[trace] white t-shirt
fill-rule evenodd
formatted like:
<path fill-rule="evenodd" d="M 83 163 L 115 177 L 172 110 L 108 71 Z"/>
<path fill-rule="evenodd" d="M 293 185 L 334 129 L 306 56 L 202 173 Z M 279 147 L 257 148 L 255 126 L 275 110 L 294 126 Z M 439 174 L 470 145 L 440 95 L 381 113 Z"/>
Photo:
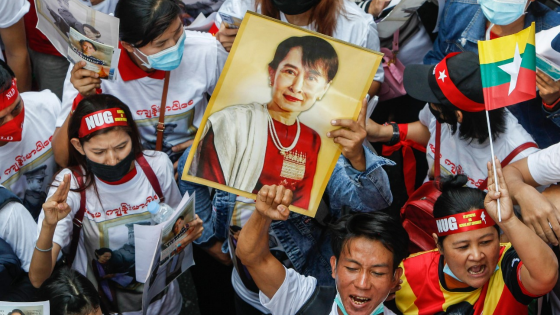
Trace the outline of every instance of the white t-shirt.
<path fill-rule="evenodd" d="M 37 229 L 37 225 L 30 214 L 24 206 L 18 202 L 10 202 L 0 209 L 0 238 L 7 242 L 20 260 L 22 268 L 25 272 L 29 272 L 29 268 L 34 249 L 35 243 L 37 237 L 36 233 Z"/>
<path fill-rule="evenodd" d="M 530 174 L 537 183 L 541 185 L 545 185 L 554 184 L 560 181 L 560 143 L 556 144 L 527 157 L 527 162 Z"/>
<path fill-rule="evenodd" d="M 20 94 L 24 105 L 24 119 L 22 135 L 22 141 L 16 142 L 9 142 L 0 148 L 0 184 L 6 187 L 23 200 L 27 208 L 33 207 L 40 210 L 53 176 L 56 171 L 56 165 L 51 147 L 52 136 L 55 129 L 55 123 L 60 111 L 60 101 L 56 95 L 48 90 L 40 92 L 26 92 Z"/>
<path fill-rule="evenodd" d="M 259 293 L 260 303 L 271 311 L 272 315 L 295 315 L 299 310 L 312 295 L 317 285 L 317 281 L 314 277 L 301 275 L 292 269 L 286 269 L 286 276 L 281 286 L 270 300 L 261 290 Z M 338 309 L 337 305 L 334 301 L 329 315 L 338 315 Z M 384 314 L 395 314 L 385 307 L 384 308 Z"/>
<path fill-rule="evenodd" d="M 30 3 L 26 0 L 2 0 L 0 3 L 0 28 L 8 28 L 16 23 L 28 12 L 30 7 Z M 0 48 L 0 60 L 4 60 L 4 56 Z M 3 50 L 4 47 L 0 37 L 0 46 Z"/>
<path fill-rule="evenodd" d="M 167 99 L 163 151 L 170 155 L 174 155 L 173 160 L 177 160 L 181 153 L 171 154 L 171 147 L 194 138 L 207 105 L 207 95 L 212 93 L 227 58 L 227 53 L 218 41 L 210 34 L 191 31 L 185 31 L 186 38 L 183 58 L 178 68 L 170 72 L 170 78 Z M 164 80 L 147 77 L 123 81 L 123 71 L 129 72 L 133 70 L 125 68 L 132 66 L 125 50 L 122 48 L 116 81 L 101 80 L 102 93 L 114 95 L 129 106 L 142 138 L 142 143 L 146 149 L 154 149 L 156 141 L 156 127 L 158 123 Z M 74 100 L 78 93 L 70 81 L 70 74 L 73 66 L 71 63 L 64 84 L 64 89 L 62 101 L 62 113 L 57 122 L 57 127 L 62 126 L 70 111 Z M 123 66 L 123 59 L 129 60 L 129 64 Z M 134 64 L 134 71 L 143 71 Z"/>
<path fill-rule="evenodd" d="M 380 51 L 380 44 L 378 35 L 377 26 L 371 15 L 366 13 L 353 2 L 345 0 L 344 5 L 345 14 L 339 14 L 336 28 L 332 37 L 359 46 L 368 48 L 375 51 Z M 219 12 L 225 13 L 237 17 L 241 18 L 245 15 L 246 11 L 255 11 L 255 1 L 253 0 L 226 0 L 220 8 Z M 384 72 L 381 64 L 380 64 L 375 75 L 374 80 L 379 82 L 383 82 Z M 219 27 L 222 21 L 220 14 L 216 14 L 216 25 Z M 284 13 L 280 12 L 280 20 L 289 24 Z M 301 26 L 311 31 L 316 31 L 315 25 Z M 256 12 L 261 14 L 260 7 Z"/>
<path fill-rule="evenodd" d="M 459 124 L 456 133 L 452 136 L 450 126 L 446 124 L 442 124 L 441 133 L 441 145 L 440 156 L 441 175 L 460 174 L 468 175 L 467 187 L 478 188 L 487 178 L 487 162 L 491 160 L 491 156 L 489 140 L 480 145 L 476 140 L 470 142 L 459 138 Z M 527 142 L 535 142 L 532 138 L 518 122 L 516 118 L 506 109 L 506 131 L 502 134 L 493 142 L 494 148 L 494 152 L 500 161 L 504 160 L 509 154 L 519 146 Z M 427 104 L 419 114 L 419 119 L 422 124 L 428 127 L 431 134 L 429 142 L 426 151 L 430 171 L 433 167 L 435 151 L 436 119 L 428 108 L 429 104 Z M 510 163 L 521 159 L 539 150 L 535 148 L 528 148 L 517 155 Z M 486 121 L 480 123 L 486 124 Z"/>
<path fill-rule="evenodd" d="M 136 176 L 124 183 L 113 185 L 105 183 L 95 178 L 98 194 L 97 196 L 93 186 L 86 189 L 86 209 L 75 259 L 72 268 L 84 275 L 95 284 L 99 283 L 96 277 L 97 260 L 94 251 L 101 248 L 108 248 L 112 250 L 112 254 L 106 274 L 114 273 L 129 276 L 133 275 L 135 271 L 135 257 L 134 224 L 151 225 L 151 216 L 147 209 L 147 204 L 154 200 L 159 200 L 156 193 L 140 166 L 135 162 Z M 149 151 L 144 151 L 146 159 L 152 168 L 158 179 L 166 202 L 174 209 L 178 206 L 182 198 L 174 179 L 173 167 L 168 157 L 161 152 Z M 72 220 L 80 208 L 81 193 L 70 191 L 68 195 L 67 202 L 72 210 L 68 216 L 58 222 L 53 239 L 54 243 L 59 244 L 65 252 L 69 251 L 73 229 Z M 132 293 L 142 291 L 143 285 L 131 279 L 125 289 L 116 286 L 112 281 L 108 281 L 116 292 L 116 299 L 123 314 L 141 314 L 141 310 L 129 307 L 136 307 L 141 308 L 141 294 L 137 295 Z M 148 310 L 147 314 L 178 314 L 180 310 L 180 293 L 177 287 L 173 286 L 163 298 L 151 304 Z M 65 174 L 71 173 L 69 169 L 65 169 L 56 176 L 55 185 L 62 180 Z M 42 227 L 45 212 L 41 212 L 38 222 L 38 236 Z M 77 188 L 77 183 L 72 173 L 71 189 Z M 56 187 L 52 187 L 49 191 L 49 197 L 56 191 Z M 122 305 L 129 305 L 128 309 Z"/>

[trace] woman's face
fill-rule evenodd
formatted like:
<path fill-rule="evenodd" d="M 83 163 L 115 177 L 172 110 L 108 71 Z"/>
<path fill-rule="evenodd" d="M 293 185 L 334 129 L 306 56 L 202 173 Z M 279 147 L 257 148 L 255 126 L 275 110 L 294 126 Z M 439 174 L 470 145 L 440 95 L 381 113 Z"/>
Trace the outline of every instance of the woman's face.
<path fill-rule="evenodd" d="M 87 56 L 92 56 L 95 51 L 95 50 L 92 44 L 88 42 L 84 41 L 82 44 L 82 52 Z"/>
<path fill-rule="evenodd" d="M 178 235 L 181 230 L 184 226 L 184 220 L 180 218 L 178 218 L 174 225 L 173 229 L 173 233 L 176 235 Z"/>
<path fill-rule="evenodd" d="M 447 236 L 443 241 L 443 250 L 440 248 L 446 262 L 453 273 L 463 282 L 474 288 L 480 288 L 488 281 L 494 272 L 499 259 L 499 238 L 498 233 L 495 227 L 486 227 L 486 228 L 454 234 Z"/>
<path fill-rule="evenodd" d="M 96 40 L 99 36 L 99 34 L 93 31 L 88 27 L 84 27 L 84 30 L 85 36 L 89 38 L 89 39 Z"/>
<path fill-rule="evenodd" d="M 271 79 L 272 91 L 272 101 L 280 110 L 288 112 L 302 112 L 306 111 L 312 107 L 316 101 L 323 97 L 327 90 L 330 84 L 325 73 L 325 69 L 312 69 L 304 66 L 302 60 L 302 47 L 296 47 L 291 49 L 284 59 L 280 63 L 275 71 L 269 67 L 269 74 Z"/>
<path fill-rule="evenodd" d="M 111 258 L 112 254 L 110 252 L 106 252 L 99 256 L 98 257 L 98 262 L 102 264 L 104 264 L 108 262 Z"/>
<path fill-rule="evenodd" d="M 160 52 L 171 47 L 175 46 L 179 40 L 183 32 L 184 32 L 182 23 L 180 17 L 177 17 L 175 21 L 159 36 L 146 45 L 137 49 L 146 55 L 152 55 Z"/>
<path fill-rule="evenodd" d="M 96 163 L 113 166 L 128 156 L 132 149 L 132 142 L 128 133 L 121 129 L 113 130 L 106 133 L 94 136 L 88 141 L 84 142 L 83 146 L 81 146 L 77 138 L 72 139 L 72 143 L 76 149 L 82 154 L 85 154 L 87 158 Z"/>

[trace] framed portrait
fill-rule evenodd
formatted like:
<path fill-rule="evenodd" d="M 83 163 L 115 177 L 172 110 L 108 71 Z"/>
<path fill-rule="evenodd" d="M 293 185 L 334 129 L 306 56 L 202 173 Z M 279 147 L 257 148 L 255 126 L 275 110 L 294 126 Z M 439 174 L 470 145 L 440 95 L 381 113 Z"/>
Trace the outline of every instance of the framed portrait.
<path fill-rule="evenodd" d="M 187 160 L 182 179 L 201 184 L 253 199 L 263 185 L 282 185 L 292 191 L 294 196 L 290 210 L 309 216 L 314 217 L 324 191 L 341 152 L 339 145 L 325 135 L 335 129 L 331 124 L 332 119 L 357 119 L 363 99 L 366 95 L 382 58 L 382 54 L 249 11 L 245 16 L 223 71 L 203 117 Z"/>

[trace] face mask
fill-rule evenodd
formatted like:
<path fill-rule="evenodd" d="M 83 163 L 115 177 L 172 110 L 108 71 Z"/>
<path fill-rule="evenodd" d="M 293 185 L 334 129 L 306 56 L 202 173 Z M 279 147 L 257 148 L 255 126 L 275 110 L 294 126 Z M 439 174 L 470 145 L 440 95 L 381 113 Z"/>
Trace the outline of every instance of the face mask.
<path fill-rule="evenodd" d="M 443 272 L 448 275 L 455 279 L 456 280 L 462 283 L 464 282 L 462 281 L 456 276 L 454 274 L 446 263 L 443 269 Z M 499 268 L 497 264 L 496 267 L 494 271 L 495 272 L 500 269 Z"/>
<path fill-rule="evenodd" d="M 273 4 L 277 9 L 285 14 L 290 15 L 296 15 L 301 14 L 306 12 L 320 2 L 320 0 L 272 0 Z"/>
<path fill-rule="evenodd" d="M 23 124 L 24 120 L 24 108 L 22 108 L 21 112 L 8 122 L 0 126 L 0 141 L 10 142 L 14 142 L 21 141 L 22 137 Z"/>
<path fill-rule="evenodd" d="M 142 65 L 150 69 L 156 69 L 166 71 L 170 71 L 176 69 L 180 64 L 183 56 L 185 36 L 184 31 L 181 36 L 175 45 L 171 47 L 152 55 L 146 55 L 138 49 L 136 47 L 133 53 L 141 60 L 144 61 Z M 139 52 L 142 56 L 137 55 L 136 52 Z"/>
<path fill-rule="evenodd" d="M 492 23 L 498 25 L 509 25 L 515 21 L 524 14 L 527 2 L 526 0 L 478 0 L 479 3 L 486 18 Z"/>
<path fill-rule="evenodd" d="M 86 161 L 87 165 L 92 172 L 97 177 L 101 180 L 107 182 L 115 182 L 120 180 L 129 172 L 131 164 L 134 160 L 134 152 L 132 149 L 127 157 L 119 162 L 115 165 L 111 166 L 98 163 L 92 161 L 86 157 Z"/>

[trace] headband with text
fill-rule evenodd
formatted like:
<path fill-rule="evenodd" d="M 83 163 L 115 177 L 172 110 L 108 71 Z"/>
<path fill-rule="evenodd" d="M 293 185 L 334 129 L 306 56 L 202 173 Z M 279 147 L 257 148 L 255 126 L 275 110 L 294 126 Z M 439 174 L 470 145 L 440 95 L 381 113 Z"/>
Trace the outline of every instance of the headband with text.
<path fill-rule="evenodd" d="M 2 110 L 13 104 L 16 100 L 19 94 L 16 83 L 16 79 L 12 79 L 11 86 L 6 91 L 2 93 L 0 101 L 0 110 Z"/>
<path fill-rule="evenodd" d="M 447 64 L 447 59 L 456 55 L 460 53 L 458 52 L 449 54 L 434 67 L 434 74 L 436 77 L 436 81 L 439 87 L 446 98 L 455 106 L 462 110 L 469 112 L 477 112 L 485 110 L 485 104 L 476 102 L 470 99 L 461 92 L 452 81 L 449 75 Z"/>
<path fill-rule="evenodd" d="M 492 226 L 496 224 L 492 218 L 487 213 L 486 209 L 480 209 L 467 212 L 451 215 L 441 218 L 436 219 L 437 229 L 438 230 L 437 235 L 442 236 L 470 231 Z"/>
<path fill-rule="evenodd" d="M 111 127 L 120 126 L 127 126 L 127 119 L 123 110 L 119 108 L 111 108 L 94 112 L 84 116 L 81 123 L 79 130 L 79 137 L 82 138 L 96 131 L 107 128 Z"/>

